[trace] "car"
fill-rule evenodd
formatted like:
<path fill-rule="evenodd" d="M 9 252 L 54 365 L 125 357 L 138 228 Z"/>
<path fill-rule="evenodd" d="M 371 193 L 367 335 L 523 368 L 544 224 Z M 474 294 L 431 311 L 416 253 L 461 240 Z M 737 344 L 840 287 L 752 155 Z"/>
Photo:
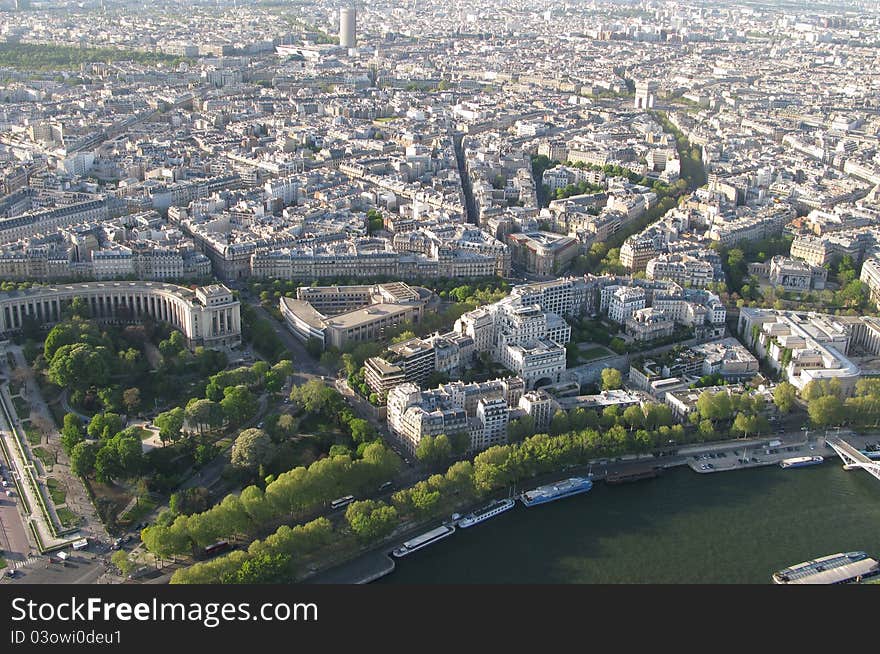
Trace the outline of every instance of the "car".
<path fill-rule="evenodd" d="M 10 489 L 5 490 L 7 497 L 14 497 L 15 495 L 15 493 Z"/>
<path fill-rule="evenodd" d="M 9 578 L 15 578 L 17 575 L 17 570 L 11 569 L 9 569 L 5 572 L 5 576 Z"/>
<path fill-rule="evenodd" d="M 392 483 L 392 481 L 387 481 L 383 483 L 382 483 L 379 488 L 380 491 L 384 490 L 387 488 L 391 487 Z"/>
<path fill-rule="evenodd" d="M 712 469 L 714 468 L 713 464 L 709 463 L 707 464 L 706 464 L 708 469 Z"/>
<path fill-rule="evenodd" d="M 257 426 L 259 427 L 257 428 L 263 428 L 264 424 L 265 423 L 261 421 Z"/>
<path fill-rule="evenodd" d="M 8 481 L 4 480 L 2 482 L 2 486 L 5 488 L 9 486 L 9 485 Z"/>

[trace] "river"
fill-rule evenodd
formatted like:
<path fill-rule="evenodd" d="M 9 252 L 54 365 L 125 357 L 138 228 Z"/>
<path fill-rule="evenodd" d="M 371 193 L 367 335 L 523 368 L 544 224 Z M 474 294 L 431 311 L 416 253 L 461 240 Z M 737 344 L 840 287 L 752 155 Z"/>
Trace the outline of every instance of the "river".
<path fill-rule="evenodd" d="M 589 493 L 530 508 L 521 505 L 473 528 L 460 529 L 451 537 L 397 561 L 396 571 L 375 583 L 409 584 L 472 583 L 770 583 L 771 573 L 786 566 L 840 551 L 864 550 L 876 558 L 880 555 L 880 481 L 863 471 L 843 471 L 838 457 L 828 457 L 823 465 L 784 470 L 776 466 L 702 475 L 683 467 L 669 470 L 660 478 L 610 487 L 599 481 Z"/>

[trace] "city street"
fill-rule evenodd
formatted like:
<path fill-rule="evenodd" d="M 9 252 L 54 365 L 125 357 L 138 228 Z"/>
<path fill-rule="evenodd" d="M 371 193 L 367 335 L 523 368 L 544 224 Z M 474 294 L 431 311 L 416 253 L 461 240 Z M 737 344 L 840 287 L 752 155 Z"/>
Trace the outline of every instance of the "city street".
<path fill-rule="evenodd" d="M 0 549 L 8 567 L 14 568 L 23 564 L 34 552 L 31 546 L 23 523 L 16 505 L 16 500 L 2 495 L 0 499 Z"/>

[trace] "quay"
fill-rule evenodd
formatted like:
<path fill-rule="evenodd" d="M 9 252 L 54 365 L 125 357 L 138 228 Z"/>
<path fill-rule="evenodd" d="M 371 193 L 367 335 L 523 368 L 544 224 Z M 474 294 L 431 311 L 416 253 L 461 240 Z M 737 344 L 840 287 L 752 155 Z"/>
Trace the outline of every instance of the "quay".
<path fill-rule="evenodd" d="M 367 584 L 393 572 L 395 568 L 395 562 L 387 553 L 387 546 L 379 550 L 372 551 L 360 556 L 353 560 L 328 570 L 318 573 L 302 582 L 308 584 Z"/>
<path fill-rule="evenodd" d="M 699 474 L 778 465 L 781 460 L 795 456 L 816 455 L 837 458 L 832 448 L 826 444 L 824 436 L 806 440 L 802 434 L 790 433 L 786 435 L 769 435 L 762 438 L 741 439 L 705 444 L 695 444 L 673 448 L 663 456 L 655 456 L 651 454 L 627 455 L 613 459 L 600 459 L 588 464 L 567 466 L 557 471 L 540 475 L 526 482 L 530 487 L 550 483 L 563 477 L 588 474 L 593 481 L 604 481 L 611 484 L 655 477 L 665 469 L 687 466 Z M 444 522 L 439 520 L 420 525 L 412 525 L 397 531 L 379 546 L 333 568 L 317 572 L 301 582 L 311 584 L 367 584 L 392 573 L 397 565 L 389 554 L 395 545 Z M 840 435 L 858 447 L 863 447 L 872 438 L 841 430 Z M 462 510 L 462 515 L 485 504 L 485 497 L 480 503 Z M 748 454 L 748 463 L 738 462 Z M 780 445 L 770 446 L 773 441 L 780 441 Z M 797 474 L 781 470 L 779 474 Z M 699 467 L 711 463 L 713 468 Z M 500 491 L 496 497 L 504 497 Z"/>
<path fill-rule="evenodd" d="M 802 456 L 823 456 L 828 461 L 835 462 L 839 461 L 835 451 L 826 441 L 825 437 L 819 437 L 815 441 L 802 439 L 796 442 L 783 442 L 775 446 L 768 444 L 773 441 L 773 437 L 769 437 L 757 443 L 753 441 L 748 444 L 744 443 L 728 442 L 724 448 L 715 448 L 712 452 L 694 453 L 688 457 L 686 463 L 695 473 L 706 474 L 767 466 L 778 466 L 784 459 Z M 841 430 L 840 436 L 845 436 L 848 441 L 863 447 L 870 438 L 857 435 L 852 432 Z M 829 433 L 828 440 L 832 438 Z"/>

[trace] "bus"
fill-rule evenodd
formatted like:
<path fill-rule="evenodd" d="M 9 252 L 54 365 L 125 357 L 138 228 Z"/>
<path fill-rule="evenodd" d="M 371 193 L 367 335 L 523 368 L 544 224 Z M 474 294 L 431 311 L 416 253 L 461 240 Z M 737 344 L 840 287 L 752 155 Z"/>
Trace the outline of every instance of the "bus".
<path fill-rule="evenodd" d="M 331 509 L 337 509 L 348 505 L 352 503 L 355 499 L 353 495 L 348 495 L 331 501 L 330 505 Z"/>
<path fill-rule="evenodd" d="M 220 541 L 205 548 L 203 554 L 205 558 L 211 557 L 221 553 L 229 549 L 231 545 L 226 541 Z"/>

